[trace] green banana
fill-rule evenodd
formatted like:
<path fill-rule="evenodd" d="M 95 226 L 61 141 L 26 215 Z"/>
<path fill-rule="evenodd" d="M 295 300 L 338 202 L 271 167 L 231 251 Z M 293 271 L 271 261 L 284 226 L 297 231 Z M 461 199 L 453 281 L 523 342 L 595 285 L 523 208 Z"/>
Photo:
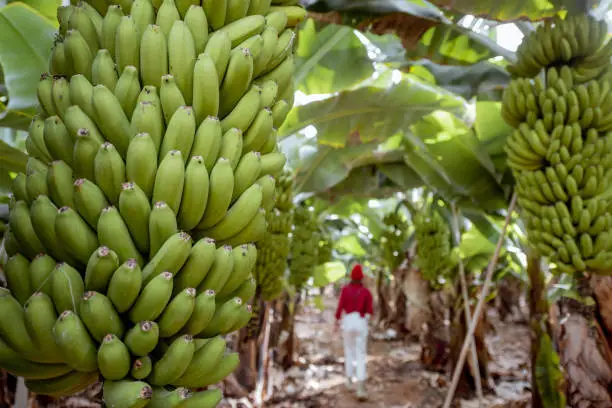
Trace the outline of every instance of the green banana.
<path fill-rule="evenodd" d="M 30 171 L 26 171 L 26 182 L 27 202 L 30 203 L 39 196 L 44 195 L 48 195 L 47 178 L 47 167 L 42 171 L 38 171 L 34 170 Z M 34 158 L 30 157 L 30 161 Z"/>
<path fill-rule="evenodd" d="M 84 284 L 78 271 L 66 263 L 58 263 L 53 269 L 51 277 L 51 296 L 57 312 L 60 313 L 67 310 L 77 311 L 79 302 L 84 292 Z"/>
<path fill-rule="evenodd" d="M 97 127 L 94 122 L 85 112 L 80 106 L 74 105 L 67 108 L 63 117 L 64 124 L 69 134 L 73 141 L 77 141 L 82 129 L 86 129 L 91 137 L 100 144 L 104 142 L 104 138 Z M 80 159 L 80 157 L 73 153 L 73 161 L 75 165 L 78 165 L 77 160 L 74 160 L 75 158 Z M 93 100 L 93 90 L 92 92 L 92 102 Z M 92 104 L 92 110 L 93 108 L 93 102 Z"/>
<path fill-rule="evenodd" d="M 248 152 L 242 156 L 234 173 L 234 187 L 232 196 L 232 200 L 236 200 L 240 196 L 259 178 L 261 163 L 260 154 L 257 152 Z"/>
<path fill-rule="evenodd" d="M 191 335 L 184 335 L 174 340 L 164 354 L 161 359 L 154 363 L 151 375 L 147 378 L 151 384 L 159 386 L 172 383 L 180 377 L 184 373 L 193 357 L 195 350 L 195 344 Z"/>
<path fill-rule="evenodd" d="M 233 190 L 234 179 L 233 171 L 229 160 L 221 156 L 217 161 L 210 174 L 209 193 L 207 204 L 204 214 L 201 221 L 197 226 L 198 229 L 206 229 L 218 223 L 224 216 L 231 202 L 231 198 Z"/>
<path fill-rule="evenodd" d="M 175 381 L 175 385 L 193 388 L 197 388 L 202 381 L 201 379 L 213 374 L 217 366 L 223 357 L 226 347 L 226 342 L 224 338 L 220 336 L 216 336 L 211 339 L 205 344 L 201 348 L 197 349 L 189 365 L 180 378 Z"/>
<path fill-rule="evenodd" d="M 45 119 L 44 123 L 43 140 L 49 154 L 52 159 L 58 160 L 62 160 L 70 165 L 72 164 L 72 152 L 74 140 L 70 136 L 66 127 L 61 119 L 57 116 L 52 116 Z"/>
<path fill-rule="evenodd" d="M 264 15 L 268 14 L 271 4 L 271 0 L 251 0 L 249 6 L 248 10 L 247 15 Z"/>
<path fill-rule="evenodd" d="M 190 230 L 196 227 L 202 218 L 207 204 L 209 189 L 209 176 L 202 156 L 193 156 L 189 161 L 185 170 L 185 178 L 180 207 L 178 213 L 178 225 L 185 230 Z"/>
<path fill-rule="evenodd" d="M 209 116 L 217 116 L 219 112 L 219 76 L 214 61 L 210 55 L 206 53 L 200 53 L 196 59 L 193 70 L 193 81 L 192 104 L 196 119 L 196 124 L 199 125 Z"/>
<path fill-rule="evenodd" d="M 259 241 L 265 233 L 267 226 L 267 222 L 265 217 L 266 211 L 262 208 L 260 208 L 255 216 L 251 220 L 246 227 L 237 234 L 222 242 L 222 244 L 236 246 L 241 244 Z"/>
<path fill-rule="evenodd" d="M 210 322 L 200 334 L 200 336 L 209 337 L 213 337 L 218 335 L 227 333 L 236 322 L 239 315 L 240 308 L 244 302 L 239 298 L 233 298 L 223 303 L 216 308 L 215 314 Z"/>
<path fill-rule="evenodd" d="M 132 182 L 139 186 L 148 198 L 152 198 L 157 170 L 157 153 L 155 143 L 149 133 L 139 133 L 134 136 L 131 141 L 126 154 L 126 177 L 129 182 Z"/>
<path fill-rule="evenodd" d="M 209 376 L 201 379 L 200 386 L 202 387 L 210 385 L 217 383 L 230 374 L 239 366 L 240 360 L 238 353 L 231 353 L 224 356 L 216 367 L 215 371 Z"/>
<path fill-rule="evenodd" d="M 253 244 L 242 244 L 233 248 L 232 253 L 234 259 L 232 271 L 229 278 L 219 292 L 216 298 L 224 300 L 229 297 L 247 280 L 249 275 L 253 272 L 257 256 L 257 252 L 255 249 Z"/>
<path fill-rule="evenodd" d="M 83 178 L 81 179 L 77 179 L 73 184 L 73 189 L 74 205 L 80 216 L 93 228 L 97 228 L 98 220 L 103 209 L 110 205 L 109 204 L 102 190 L 94 183 L 89 180 Z"/>
<path fill-rule="evenodd" d="M 122 187 L 122 191 L 119 197 L 118 204 L 119 210 L 122 217 L 124 219 L 136 246 L 140 251 L 144 253 L 148 252 L 149 244 L 149 220 L 151 211 L 151 207 L 147 196 L 141 188 L 136 184 L 132 182 L 128 183 L 124 183 Z"/>
<path fill-rule="evenodd" d="M 189 390 L 181 387 L 176 388 L 171 391 L 163 387 L 156 387 L 153 392 L 153 396 L 151 401 L 147 407 L 152 408 L 176 408 L 182 406 L 187 399 L 191 397 L 191 394 Z"/>
<path fill-rule="evenodd" d="M 226 5 L 228 0 L 220 0 L 216 1 L 208 0 L 203 0 L 202 5 L 210 25 L 214 31 L 218 30 L 224 26 L 225 22 L 226 15 L 227 9 Z"/>
<path fill-rule="evenodd" d="M 135 355 L 135 356 L 144 357 L 154 350 L 159 340 L 159 328 L 156 322 L 149 321 L 143 321 L 138 323 L 127 331 L 124 341 L 131 353 Z"/>
<path fill-rule="evenodd" d="M 136 323 L 141 321 L 157 319 L 161 314 L 170 300 L 172 293 L 173 286 L 172 273 L 164 272 L 151 279 L 143 288 L 135 303 L 129 311 L 129 317 L 132 322 Z"/>
<path fill-rule="evenodd" d="M 224 240 L 229 238 L 238 233 L 247 226 L 249 222 L 257 213 L 261 205 L 263 196 L 260 184 L 252 184 L 243 192 L 229 209 L 223 219 L 206 231 L 207 235 L 216 240 Z"/>
<path fill-rule="evenodd" d="M 95 182 L 101 189 L 111 204 L 116 204 L 126 175 L 125 164 L 119 153 L 113 144 L 105 141 L 100 147 L 94 161 L 94 168 Z"/>
<path fill-rule="evenodd" d="M 128 15 L 122 17 L 117 27 L 115 45 L 115 54 L 114 59 L 116 62 L 118 72 L 123 72 L 126 66 L 133 66 L 138 70 L 140 67 L 139 63 L 140 57 L 139 53 L 140 49 L 140 37 L 138 34 L 138 29 L 132 16 Z"/>
<path fill-rule="evenodd" d="M 215 299 L 215 292 L 212 290 L 206 290 L 199 293 L 196 298 L 194 308 L 189 319 L 180 332 L 195 336 L 202 332 L 214 316 L 216 306 Z"/>
<path fill-rule="evenodd" d="M 243 19 L 247 14 L 249 6 L 250 1 L 238 0 L 227 0 L 227 9 L 225 21 L 225 27 L 233 22 Z"/>
<path fill-rule="evenodd" d="M 113 4 L 109 5 L 103 20 L 101 35 L 101 44 L 102 48 L 108 50 L 112 58 L 115 59 L 116 39 L 116 32 L 121 20 L 124 15 L 120 5 Z"/>
<path fill-rule="evenodd" d="M 224 117 L 230 113 L 243 96 L 248 91 L 253 75 L 253 57 L 248 49 L 238 49 L 231 52 L 227 67 L 227 71 L 221 84 L 219 92 L 220 97 L 219 112 L 220 116 Z"/>
<path fill-rule="evenodd" d="M 178 232 L 168 238 L 143 269 L 143 281 L 147 283 L 163 272 L 167 272 L 175 275 L 185 263 L 192 247 L 192 239 L 190 235 L 184 232 Z"/>
<path fill-rule="evenodd" d="M 232 272 L 234 261 L 232 254 L 232 247 L 225 245 L 218 248 L 215 253 L 215 259 L 211 268 L 198 287 L 198 292 L 202 292 L 206 290 L 213 290 L 216 294 L 220 290 L 229 278 Z"/>
<path fill-rule="evenodd" d="M 268 25 L 276 29 L 278 33 L 282 33 L 287 26 L 288 18 L 287 14 L 281 11 L 273 11 L 271 10 L 265 17 L 267 27 Z"/>
<path fill-rule="evenodd" d="M 174 0 L 163 0 L 163 1 L 157 12 L 156 24 L 161 27 L 162 33 L 163 31 L 165 37 L 168 38 L 173 25 L 175 21 L 179 21 L 181 17 Z"/>
<path fill-rule="evenodd" d="M 120 262 L 124 262 L 130 259 L 134 259 L 140 266 L 144 263 L 143 258 L 130 235 L 129 230 L 126 224 L 116 207 L 110 206 L 103 209 L 98 221 L 97 228 L 97 232 L 99 243 L 113 250 L 118 255 Z"/>
<path fill-rule="evenodd" d="M 50 256 L 46 254 L 38 254 L 32 261 L 29 266 L 29 274 L 31 286 L 34 292 L 41 292 L 49 296 L 52 296 L 51 287 L 51 278 L 53 270 L 57 262 Z M 5 268 L 5 270 L 8 266 L 8 262 Z"/>
<path fill-rule="evenodd" d="M 192 0 L 193 5 L 189 5 L 187 10 L 184 14 L 184 21 L 191 33 L 193 37 L 197 56 L 204 51 L 209 36 L 208 21 L 203 8 L 199 4 L 199 0 Z"/>
<path fill-rule="evenodd" d="M 149 250 L 149 257 L 153 258 L 168 238 L 178 232 L 177 220 L 171 208 L 164 202 L 158 202 L 154 204 L 149 221 L 149 235 L 150 239 Z"/>
<path fill-rule="evenodd" d="M 47 294 L 40 292 L 35 292 L 24 305 L 24 318 L 27 331 L 31 338 L 34 345 L 40 352 L 40 356 L 46 359 L 45 363 L 50 364 L 64 364 L 54 338 L 53 328 L 58 317 L 51 298 Z M 64 365 L 64 369 L 55 373 L 54 377 L 64 374 L 69 371 L 68 367 Z M 2 353 L 2 345 L 0 339 L 0 356 Z M 33 374 L 30 378 L 35 377 Z M 0 365 L 2 358 L 0 357 Z"/>
<path fill-rule="evenodd" d="M 92 103 L 93 85 L 86 77 L 78 73 L 70 78 L 69 86 L 70 102 L 80 107 L 85 114 L 90 117 L 93 117 L 93 107 Z M 74 133 L 71 138 L 76 139 L 75 134 Z"/>
<path fill-rule="evenodd" d="M 207 169 L 212 169 L 217 160 L 222 141 L 222 134 L 220 122 L 218 118 L 213 116 L 207 116 L 199 126 L 195 136 L 190 155 L 192 156 L 200 156 L 204 158 L 205 165 Z"/>
<path fill-rule="evenodd" d="M 130 123 L 121 106 L 118 100 L 107 87 L 96 85 L 93 90 L 92 98 L 94 113 L 94 117 L 96 124 L 103 134 L 106 140 L 113 144 L 122 158 L 125 157 L 131 134 Z"/>
<path fill-rule="evenodd" d="M 132 133 L 135 135 L 142 133 L 148 133 L 154 144 L 156 152 L 159 150 L 165 129 L 162 111 L 159 104 L 146 101 L 141 101 L 136 107 L 132 116 L 131 125 Z"/>
<path fill-rule="evenodd" d="M 256 290 L 257 284 L 256 280 L 252 277 L 244 282 L 232 295 L 239 298 L 245 303 L 251 300 L 254 295 Z M 234 331 L 239 329 L 231 329 Z"/>
<path fill-rule="evenodd" d="M 267 211 L 271 210 L 275 203 L 275 192 L 276 180 L 270 175 L 264 175 L 255 182 L 262 187 L 262 207 Z"/>
<path fill-rule="evenodd" d="M 162 76 L 161 80 L 160 97 L 161 105 L 165 121 L 165 123 L 169 123 L 171 118 L 178 109 L 182 106 L 186 106 L 187 104 L 183 95 L 177 84 L 175 76 L 169 74 Z"/>
<path fill-rule="evenodd" d="M 175 277 L 174 282 L 174 295 L 187 288 L 196 288 L 206 276 L 210 269 L 215 259 L 216 244 L 214 240 L 209 238 L 203 238 L 196 242 L 191 249 L 187 260 Z"/>
<path fill-rule="evenodd" d="M 260 109 L 271 108 L 274 104 L 276 102 L 276 98 L 278 93 L 278 84 L 273 80 L 269 80 L 271 81 L 266 81 L 262 83 L 261 88 L 262 86 L 262 91 L 260 103 Z"/>
<path fill-rule="evenodd" d="M 230 39 L 232 47 L 235 47 L 253 35 L 260 34 L 264 29 L 266 24 L 265 17 L 260 15 L 252 15 L 232 21 L 226 21 L 225 26 L 217 31 L 227 33 Z M 228 2 L 245 4 L 248 8 L 247 2 L 240 0 L 228 0 Z M 246 9 L 244 13 L 246 16 Z"/>
<path fill-rule="evenodd" d="M 162 31 L 160 26 L 152 24 L 146 27 L 141 40 L 140 47 L 140 60 L 141 74 L 143 85 L 149 85 L 161 88 L 161 80 L 163 76 L 169 73 L 168 64 L 168 46 L 165 35 Z"/>
<path fill-rule="evenodd" d="M 178 108 L 172 116 L 168 124 L 159 152 L 159 157 L 163 159 L 171 151 L 176 150 L 180 151 L 183 158 L 187 159 L 192 148 L 196 130 L 196 122 L 195 115 L 192 108 L 188 106 L 183 106 Z"/>
<path fill-rule="evenodd" d="M 237 128 L 231 128 L 223 134 L 221 142 L 221 146 L 219 154 L 219 157 L 223 157 L 229 160 L 233 170 L 235 170 L 237 166 L 242 155 L 243 138 L 242 131 Z"/>
<path fill-rule="evenodd" d="M 113 57 L 108 49 L 99 49 L 92 63 L 92 73 L 91 77 L 92 85 L 102 85 L 107 87 L 110 91 L 114 91 L 116 85 L 118 80 L 118 74 L 115 67 Z"/>
<path fill-rule="evenodd" d="M 55 221 L 57 214 L 57 208 L 51 201 L 48 196 L 42 195 L 33 200 L 30 210 L 32 228 L 37 231 L 37 235 L 43 245 L 53 257 L 59 260 L 72 263 L 77 262 L 65 250 L 60 244 L 56 234 L 55 225 Z"/>
<path fill-rule="evenodd" d="M 268 135 L 268 139 L 265 142 L 263 146 L 261 146 L 260 151 L 261 154 L 266 154 L 271 153 L 276 151 L 278 142 L 277 130 L 273 128 Z"/>
<path fill-rule="evenodd" d="M 238 331 L 247 325 L 251 320 L 254 317 L 252 311 L 252 306 L 247 304 L 243 304 L 243 305 L 240 309 L 240 314 L 235 323 L 229 331 Z M 253 277 L 253 287 L 257 286 Z"/>
<path fill-rule="evenodd" d="M 134 0 L 134 4 L 133 2 L 130 13 L 135 22 L 136 30 L 140 39 L 142 40 L 142 38 L 148 26 L 152 25 L 155 21 L 155 10 L 150 0 Z"/>
<path fill-rule="evenodd" d="M 85 288 L 90 291 L 95 291 L 105 293 L 109 282 L 115 271 L 119 266 L 119 260 L 117 254 L 107 247 L 101 246 L 91 254 L 91 256 L 86 266 L 85 276 L 84 280 Z"/>
<path fill-rule="evenodd" d="M 283 169 L 286 162 L 286 157 L 283 153 L 277 152 L 272 152 L 261 156 L 261 175 L 266 175 L 268 174 L 274 176 L 278 175 Z"/>
<path fill-rule="evenodd" d="M 13 180 L 11 186 L 11 190 L 14 197 L 16 201 L 25 201 L 28 199 L 27 192 L 26 181 L 26 177 L 24 173 L 18 173 Z"/>
<path fill-rule="evenodd" d="M 234 108 L 221 122 L 222 130 L 226 131 L 232 128 L 237 128 L 244 132 L 249 128 L 259 111 L 261 96 L 261 87 L 254 85 L 244 95 L 237 103 Z"/>
<path fill-rule="evenodd" d="M 42 73 L 39 83 L 37 87 L 37 97 L 42 109 L 42 110 L 46 117 L 56 115 L 56 110 L 55 105 L 53 99 L 53 76 L 48 73 Z M 41 120 L 41 119 L 35 116 L 35 120 Z"/>
<path fill-rule="evenodd" d="M 81 372 L 91 372 L 98 369 L 96 347 L 94 342 L 89 335 L 85 327 L 77 314 L 70 310 L 66 310 L 60 314 L 53 328 L 54 337 L 59 350 L 66 364 L 75 370 Z"/>
<path fill-rule="evenodd" d="M 92 78 L 92 62 L 94 54 L 98 50 L 91 50 L 81 32 L 70 28 L 65 35 L 64 41 L 65 49 L 66 65 L 71 68 L 71 71 L 76 74 L 81 74 L 91 81 Z"/>
<path fill-rule="evenodd" d="M 39 115 L 35 115 L 30 123 L 28 130 L 28 137 L 26 141 L 26 148 L 28 153 L 46 164 L 52 160 L 51 155 L 45 143 L 44 136 L 45 123 L 40 117 Z"/>
<path fill-rule="evenodd" d="M 149 376 L 152 369 L 152 361 L 149 356 L 145 356 L 137 359 L 133 362 L 130 372 L 131 377 L 137 380 L 142 380 Z"/>
<path fill-rule="evenodd" d="M 182 153 L 178 150 L 172 150 L 163 156 L 157 171 L 153 191 L 152 198 L 153 202 L 164 201 L 172 210 L 177 215 L 179 210 L 182 196 L 185 178 L 185 164 Z"/>
<path fill-rule="evenodd" d="M 24 312 L 22 305 L 13 297 L 8 289 L 4 288 L 0 288 L 0 344 L 4 343 L 22 357 L 30 361 L 44 363 L 45 361 L 39 361 L 41 357 L 40 352 L 36 347 L 27 331 Z M 50 357 L 42 358 L 44 360 Z"/>
<path fill-rule="evenodd" d="M 54 397 L 65 397 L 79 392 L 98 381 L 99 375 L 97 371 L 87 372 L 72 371 L 61 376 L 49 379 L 26 379 L 25 382 L 27 389 L 34 393 Z"/>
<path fill-rule="evenodd" d="M 194 39 L 188 27 L 185 22 L 181 20 L 177 20 L 173 24 L 168 36 L 169 73 L 174 77 L 187 105 L 191 105 L 192 101 L 193 87 L 193 74 L 196 57 L 196 47 Z"/>
<path fill-rule="evenodd" d="M 221 83 L 225 77 L 229 61 L 232 48 L 230 39 L 227 33 L 220 31 L 216 31 L 211 34 L 206 45 L 204 53 L 209 55 L 212 59 L 214 61 L 219 83 Z"/>
<path fill-rule="evenodd" d="M 60 118 L 64 119 L 64 115 L 66 111 L 71 104 L 69 93 L 69 85 L 67 79 L 63 77 L 53 77 L 52 94 L 53 101 L 56 113 Z"/>
<path fill-rule="evenodd" d="M 140 292 L 142 285 L 142 274 L 141 269 L 138 264 L 134 259 L 128 259 L 115 270 L 109 281 L 107 295 L 113 304 L 115 308 L 119 313 L 123 313 L 129 310 L 136 300 Z"/>
<path fill-rule="evenodd" d="M 120 338 L 123 337 L 125 329 L 122 321 L 110 300 L 104 295 L 100 293 L 92 291 L 84 292 L 84 294 L 79 305 L 79 316 L 93 338 L 98 342 L 102 342 L 106 335 L 111 334 Z"/>
<path fill-rule="evenodd" d="M 98 369 L 105 380 L 120 380 L 127 376 L 130 371 L 131 365 L 131 361 L 129 351 L 126 345 L 114 334 L 106 334 L 103 338 L 97 354 Z"/>
<path fill-rule="evenodd" d="M 48 193 L 53 202 L 59 207 L 66 206 L 74 207 L 73 175 L 71 167 L 61 159 L 50 163 L 47 174 Z"/>
<path fill-rule="evenodd" d="M 200 391 L 192 393 L 190 397 L 186 401 L 182 403 L 182 407 L 189 408 L 212 408 L 216 407 L 223 397 L 222 391 L 219 389 L 212 389 L 210 390 Z"/>
<path fill-rule="evenodd" d="M 114 408 L 142 408 L 149 405 L 153 394 L 153 390 L 147 383 L 140 381 L 120 380 L 122 381 L 104 381 L 103 392 L 103 398 L 106 406 Z"/>
<path fill-rule="evenodd" d="M 100 148 L 101 143 L 93 137 L 89 130 L 84 128 L 78 130 L 77 139 L 74 146 L 73 156 L 74 172 L 76 177 L 81 177 L 90 180 L 95 180 L 95 158 Z"/>
<path fill-rule="evenodd" d="M 262 49 L 258 57 L 254 62 L 253 77 L 259 77 L 266 70 L 268 63 L 272 57 L 276 48 L 278 37 L 279 31 L 273 26 L 268 24 L 264 30 L 261 35 L 263 42 Z M 278 96 L 278 84 L 276 90 Z"/>
<path fill-rule="evenodd" d="M 63 207 L 57 210 L 57 215 L 55 219 L 55 230 L 58 238 L 66 248 L 68 253 L 84 265 L 88 262 L 90 254 L 98 248 L 99 244 L 95 233 L 78 213 L 70 207 Z"/>
<path fill-rule="evenodd" d="M 172 299 L 159 318 L 159 322 L 160 338 L 169 337 L 179 332 L 188 321 L 192 313 L 195 306 L 196 293 L 196 289 L 192 288 L 187 288 L 180 292 Z"/>
<path fill-rule="evenodd" d="M 135 109 L 141 90 L 138 71 L 136 67 L 129 65 L 127 65 L 124 69 L 114 89 L 114 93 L 127 118 L 131 118 Z"/>
<path fill-rule="evenodd" d="M 15 298 L 23 305 L 30 297 L 34 291 L 32 285 L 29 274 L 29 269 L 30 263 L 22 254 L 17 254 L 17 255 L 10 257 L 6 262 L 4 269 L 4 273 L 8 286 L 11 290 Z"/>

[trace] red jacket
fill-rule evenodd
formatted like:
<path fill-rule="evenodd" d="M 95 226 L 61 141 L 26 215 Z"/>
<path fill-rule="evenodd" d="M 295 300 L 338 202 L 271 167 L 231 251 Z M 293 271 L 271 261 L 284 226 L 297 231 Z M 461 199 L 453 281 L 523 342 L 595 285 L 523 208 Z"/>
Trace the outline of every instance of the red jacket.
<path fill-rule="evenodd" d="M 338 321 L 341 318 L 343 310 L 347 314 L 358 311 L 363 318 L 367 314 L 373 315 L 373 299 L 370 291 L 360 283 L 356 282 L 351 282 L 342 289 L 337 309 L 335 316 Z"/>

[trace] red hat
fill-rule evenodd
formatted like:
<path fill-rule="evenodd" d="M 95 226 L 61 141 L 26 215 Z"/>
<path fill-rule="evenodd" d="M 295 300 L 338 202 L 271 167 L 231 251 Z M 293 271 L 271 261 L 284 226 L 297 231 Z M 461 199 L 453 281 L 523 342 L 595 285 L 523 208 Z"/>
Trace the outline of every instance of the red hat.
<path fill-rule="evenodd" d="M 361 265 L 360 264 L 356 264 L 353 268 L 351 272 L 351 279 L 357 281 L 361 281 L 363 278 L 364 277 Z"/>

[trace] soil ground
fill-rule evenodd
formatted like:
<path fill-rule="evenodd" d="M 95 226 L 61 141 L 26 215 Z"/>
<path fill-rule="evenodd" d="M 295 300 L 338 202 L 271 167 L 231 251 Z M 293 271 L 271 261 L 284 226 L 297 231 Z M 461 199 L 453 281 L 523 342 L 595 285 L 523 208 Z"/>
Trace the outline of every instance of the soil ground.
<path fill-rule="evenodd" d="M 343 357 L 341 335 L 332 331 L 335 299 L 326 297 L 324 312 L 312 307 L 305 307 L 297 318 L 297 335 L 299 339 L 300 356 L 297 365 L 286 373 L 275 372 L 274 398 L 263 405 L 267 408 L 309 408 L 322 407 L 345 408 L 353 407 L 372 408 L 437 408 L 442 406 L 445 397 L 450 376 L 425 370 L 419 364 L 420 346 L 416 343 L 384 339 L 386 333 L 371 333 L 368 350 L 368 402 L 358 402 L 353 393 L 345 387 L 343 372 Z M 495 328 L 488 336 L 487 342 L 491 356 L 489 368 L 493 383 L 493 392 L 485 395 L 483 408 L 523 408 L 529 405 L 529 330 L 525 325 L 500 322 L 493 311 L 488 314 Z M 253 407 L 248 400 L 236 401 L 224 401 L 223 407 Z M 479 407 L 478 400 L 458 400 L 455 406 L 465 408 Z"/>

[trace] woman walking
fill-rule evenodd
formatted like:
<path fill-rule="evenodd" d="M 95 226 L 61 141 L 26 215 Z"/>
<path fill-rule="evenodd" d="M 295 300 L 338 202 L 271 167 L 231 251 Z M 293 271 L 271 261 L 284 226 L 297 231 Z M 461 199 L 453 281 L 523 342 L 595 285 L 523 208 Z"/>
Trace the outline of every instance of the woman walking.
<path fill-rule="evenodd" d="M 365 382 L 367 378 L 366 364 L 367 354 L 368 326 L 369 319 L 373 312 L 373 304 L 371 292 L 362 284 L 363 274 L 361 264 L 356 264 L 351 271 L 351 282 L 343 287 L 336 312 L 335 331 L 341 324 L 343 337 L 346 381 L 348 388 L 352 387 L 353 378 L 356 378 L 356 391 L 358 399 L 363 400 L 367 398 L 365 387 Z"/>

